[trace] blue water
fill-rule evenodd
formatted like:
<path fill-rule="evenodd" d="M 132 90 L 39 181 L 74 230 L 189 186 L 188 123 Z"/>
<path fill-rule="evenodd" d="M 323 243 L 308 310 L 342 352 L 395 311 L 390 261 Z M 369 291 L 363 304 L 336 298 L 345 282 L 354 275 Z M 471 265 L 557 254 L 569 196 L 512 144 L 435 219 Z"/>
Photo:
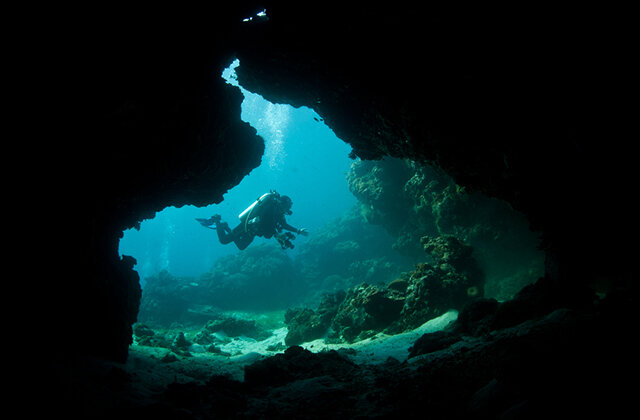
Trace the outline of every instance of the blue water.
<path fill-rule="evenodd" d="M 292 215 L 287 217 L 287 221 L 296 228 L 308 228 L 310 235 L 328 221 L 340 216 L 357 202 L 348 189 L 345 177 L 351 163 L 348 157 L 351 148 L 337 137 L 313 110 L 272 103 L 239 87 L 235 79 L 234 68 L 238 65 L 237 61 L 222 74 L 226 81 L 242 90 L 245 98 L 242 104 L 241 118 L 257 129 L 258 133 L 265 141 L 265 150 L 261 165 L 244 178 L 241 183 L 226 194 L 222 203 L 205 207 L 185 206 L 181 208 L 169 207 L 158 213 L 155 218 L 142 222 L 139 230 L 132 229 L 125 231 L 119 249 L 120 255 L 131 255 L 137 259 L 136 269 L 144 286 L 145 279 L 164 269 L 176 276 L 196 276 L 209 270 L 218 257 L 239 251 L 234 244 L 223 245 L 218 242 L 216 231 L 199 226 L 194 218 L 205 218 L 217 213 L 233 228 L 238 222 L 237 215 L 264 193 L 275 189 L 280 193 L 291 197 L 293 201 Z M 297 247 L 308 239 L 300 235 L 294 242 Z M 257 237 L 251 246 L 268 240 Z"/>

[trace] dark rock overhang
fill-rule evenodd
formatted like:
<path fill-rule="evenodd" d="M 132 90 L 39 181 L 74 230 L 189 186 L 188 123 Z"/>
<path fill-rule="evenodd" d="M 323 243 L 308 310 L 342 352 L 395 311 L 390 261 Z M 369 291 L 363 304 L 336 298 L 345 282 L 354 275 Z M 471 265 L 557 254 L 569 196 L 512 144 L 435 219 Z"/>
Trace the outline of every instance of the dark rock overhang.
<path fill-rule="evenodd" d="M 352 145 L 354 155 L 373 160 L 387 155 L 431 163 L 449 173 L 459 185 L 505 200 L 528 217 L 533 229 L 543 233 L 550 274 L 569 280 L 589 281 L 596 277 L 625 277 L 625 258 L 631 255 L 603 244 L 615 243 L 628 228 L 631 205 L 627 189 L 633 165 L 627 150 L 627 135 L 622 128 L 624 115 L 617 94 L 626 88 L 620 83 L 625 72 L 624 23 L 615 28 L 605 25 L 608 15 L 596 15 L 586 10 L 519 10 L 475 9 L 444 11 L 429 6 L 418 9 L 389 8 L 383 5 L 352 9 L 313 8 L 272 6 L 268 9 L 269 20 L 254 20 L 241 29 L 236 54 L 242 64 L 237 70 L 240 84 L 272 101 L 311 107 L 317 111 L 340 138 Z M 617 261 L 616 266 L 585 267 L 584 261 Z"/>

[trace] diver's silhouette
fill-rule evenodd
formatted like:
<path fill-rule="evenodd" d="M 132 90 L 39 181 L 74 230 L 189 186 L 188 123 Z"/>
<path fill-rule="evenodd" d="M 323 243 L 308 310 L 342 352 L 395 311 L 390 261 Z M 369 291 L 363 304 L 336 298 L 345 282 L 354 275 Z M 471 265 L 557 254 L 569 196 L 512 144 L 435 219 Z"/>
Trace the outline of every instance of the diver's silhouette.
<path fill-rule="evenodd" d="M 291 215 L 292 200 L 288 196 L 278 194 L 275 190 L 263 195 L 252 204 L 239 215 L 240 223 L 232 230 L 227 223 L 222 221 L 220 215 L 215 215 L 208 219 L 196 219 L 202 226 L 217 230 L 219 241 L 223 244 L 234 242 L 240 250 L 244 250 L 253 240 L 257 236 L 268 238 L 275 237 L 283 249 L 295 247 L 291 241 L 296 238 L 291 232 L 307 236 L 307 229 L 298 229 L 288 224 L 285 219 L 285 215 Z"/>

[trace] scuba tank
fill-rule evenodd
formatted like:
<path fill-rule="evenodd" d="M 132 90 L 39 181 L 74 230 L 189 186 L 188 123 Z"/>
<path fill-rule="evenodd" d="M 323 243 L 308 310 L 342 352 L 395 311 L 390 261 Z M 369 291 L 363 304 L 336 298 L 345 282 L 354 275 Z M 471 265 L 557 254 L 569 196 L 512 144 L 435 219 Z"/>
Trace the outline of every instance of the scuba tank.
<path fill-rule="evenodd" d="M 249 222 L 254 218 L 260 216 L 261 210 L 265 203 L 278 199 L 279 195 L 276 191 L 270 191 L 269 193 L 265 193 L 247 208 L 242 212 L 238 216 L 244 227 L 245 232 L 247 231 Z"/>

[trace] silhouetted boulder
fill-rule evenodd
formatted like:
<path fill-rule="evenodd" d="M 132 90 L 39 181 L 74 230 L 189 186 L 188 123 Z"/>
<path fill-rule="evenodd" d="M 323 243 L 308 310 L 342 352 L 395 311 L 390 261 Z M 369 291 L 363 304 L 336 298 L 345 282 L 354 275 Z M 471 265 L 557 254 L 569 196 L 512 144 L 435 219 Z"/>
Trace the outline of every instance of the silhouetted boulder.
<path fill-rule="evenodd" d="M 354 363 L 332 350 L 327 352 L 313 353 L 298 346 L 291 346 L 285 352 L 254 363 L 245 367 L 245 382 L 249 387 L 264 386 L 277 386 L 286 384 L 294 381 L 321 376 L 328 376 L 338 379 L 349 378 L 358 367 Z"/>

